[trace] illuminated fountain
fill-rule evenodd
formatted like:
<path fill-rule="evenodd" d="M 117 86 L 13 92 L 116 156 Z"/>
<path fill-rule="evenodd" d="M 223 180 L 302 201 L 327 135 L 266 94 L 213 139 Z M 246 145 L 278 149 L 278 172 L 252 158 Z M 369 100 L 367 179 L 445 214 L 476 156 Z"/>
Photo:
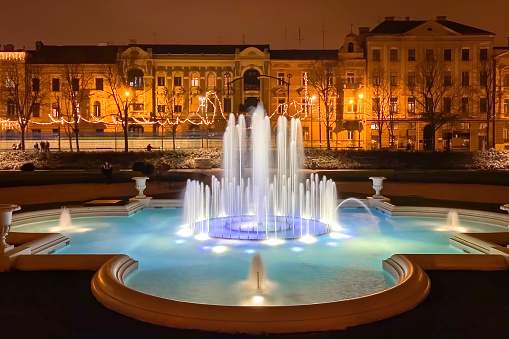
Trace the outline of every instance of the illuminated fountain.
<path fill-rule="evenodd" d="M 210 186 L 198 181 L 188 180 L 184 200 L 184 216 L 188 230 L 198 234 L 198 238 L 204 239 L 209 237 L 235 239 L 258 240 L 262 239 L 276 242 L 286 239 L 302 238 L 307 239 L 326 233 L 337 223 L 337 193 L 335 183 L 330 179 L 313 174 L 305 181 L 301 180 L 299 171 L 303 162 L 302 128 L 299 119 L 288 120 L 284 117 L 279 117 L 277 124 L 276 144 L 273 149 L 270 120 L 260 104 L 252 115 L 251 127 L 247 128 L 245 117 L 241 115 L 236 122 L 235 116 L 231 113 L 223 139 L 223 177 L 219 179 L 213 176 Z"/>

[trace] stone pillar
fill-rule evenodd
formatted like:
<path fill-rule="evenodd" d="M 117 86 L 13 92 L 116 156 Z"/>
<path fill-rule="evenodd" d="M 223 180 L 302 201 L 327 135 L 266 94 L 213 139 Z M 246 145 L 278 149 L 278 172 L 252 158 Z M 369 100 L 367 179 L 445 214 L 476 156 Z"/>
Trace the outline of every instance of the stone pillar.
<path fill-rule="evenodd" d="M 12 212 L 20 209 L 20 206 L 12 204 L 0 204 L 0 253 L 6 253 L 15 247 L 6 243 L 6 237 L 9 232 L 11 228 L 12 220 Z"/>

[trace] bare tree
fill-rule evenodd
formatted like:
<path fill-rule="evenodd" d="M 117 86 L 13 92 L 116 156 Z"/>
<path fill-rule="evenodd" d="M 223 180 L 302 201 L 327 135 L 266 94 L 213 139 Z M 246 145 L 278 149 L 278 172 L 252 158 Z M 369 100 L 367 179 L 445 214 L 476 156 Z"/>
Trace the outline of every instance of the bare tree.
<path fill-rule="evenodd" d="M 110 99 L 112 99 L 117 110 L 118 116 L 121 120 L 121 124 L 124 134 L 124 151 L 129 152 L 128 136 L 129 118 L 129 106 L 134 103 L 139 95 L 139 89 L 143 89 L 144 84 L 139 82 L 138 77 L 130 79 L 130 71 L 138 69 L 136 62 L 139 58 L 139 54 L 136 49 L 132 49 L 128 54 L 120 53 L 115 64 L 102 64 L 101 73 L 104 78 L 105 84 L 103 91 L 107 93 Z"/>
<path fill-rule="evenodd" d="M 469 89 L 470 75 L 465 74 L 461 80 L 461 82 L 453 76 L 453 71 L 449 70 L 441 59 L 437 58 L 430 58 L 418 62 L 413 70 L 413 75 L 408 78 L 406 82 L 406 86 L 415 99 L 416 105 L 420 120 L 430 125 L 432 132 L 432 140 L 431 148 L 435 151 L 435 139 L 436 131 L 446 123 L 453 122 L 460 118 L 466 109 L 463 100 L 463 96 L 469 94 L 468 87 Z"/>
<path fill-rule="evenodd" d="M 337 101 L 340 91 L 340 78 L 338 75 L 338 62 L 318 60 L 313 63 L 307 72 L 308 83 L 316 92 L 319 98 L 319 102 L 323 103 L 325 110 L 324 115 L 325 117 L 324 122 L 326 129 L 327 145 L 327 149 L 330 149 L 330 134 L 329 132 L 337 122 Z"/>
<path fill-rule="evenodd" d="M 177 149 L 176 148 L 175 138 L 178 127 L 183 123 L 185 113 L 187 110 L 187 105 L 183 105 L 188 102 L 184 98 L 184 91 L 180 88 L 171 90 L 165 87 L 160 96 L 161 106 L 165 109 L 158 109 L 157 116 L 158 120 L 166 122 L 161 126 L 163 131 L 166 130 L 171 131 L 172 137 L 173 150 Z"/>
<path fill-rule="evenodd" d="M 29 62 L 29 56 L 27 53 L 25 59 L 9 59 L 0 61 L 1 77 L 1 85 L 2 99 L 7 105 L 9 115 L 16 119 L 21 131 L 21 148 L 25 150 L 25 138 L 32 115 L 34 110 L 38 109 L 41 102 L 44 99 L 48 92 L 47 84 L 42 80 L 44 67 L 39 64 L 33 64 Z"/>
<path fill-rule="evenodd" d="M 79 64 L 64 64 L 59 67 L 59 75 L 62 80 L 61 91 L 60 89 L 61 98 L 57 98 L 57 104 L 60 114 L 68 121 L 72 121 L 72 124 L 65 124 L 64 129 L 69 139 L 71 152 L 72 150 L 72 137 L 74 136 L 76 143 L 76 150 L 80 152 L 79 143 L 79 137 L 80 107 L 82 107 L 89 94 L 89 86 L 93 78 L 92 73 L 87 71 L 83 65 Z"/>
<path fill-rule="evenodd" d="M 481 110 L 485 110 L 486 114 L 486 136 L 487 148 L 490 148 L 490 141 L 489 137 L 490 133 L 490 121 L 493 121 L 493 138 L 492 147 L 495 147 L 495 127 L 496 109 L 499 99 L 500 84 L 501 80 L 499 77 L 496 77 L 497 67 L 494 59 L 486 57 L 486 60 L 481 60 L 479 65 L 480 79 L 478 95 L 479 95 L 479 105 Z"/>
<path fill-rule="evenodd" d="M 370 84 L 367 88 L 369 95 L 372 99 L 371 108 L 367 113 L 369 114 L 372 121 L 375 126 L 378 133 L 379 143 L 379 149 L 381 150 L 383 145 L 382 136 L 386 129 L 389 130 L 391 146 L 394 141 L 394 111 L 391 106 L 391 99 L 393 99 L 395 95 L 395 88 L 388 78 L 383 67 L 379 67 L 374 69 L 370 77 Z"/>

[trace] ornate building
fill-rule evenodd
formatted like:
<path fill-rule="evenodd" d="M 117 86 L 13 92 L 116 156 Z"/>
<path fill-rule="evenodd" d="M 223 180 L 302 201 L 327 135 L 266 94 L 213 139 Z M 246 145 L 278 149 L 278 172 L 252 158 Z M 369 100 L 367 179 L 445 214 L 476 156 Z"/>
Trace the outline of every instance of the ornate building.
<path fill-rule="evenodd" d="M 338 50 L 271 50 L 269 45 L 155 45 L 135 44 L 123 46 L 48 46 L 38 42 L 33 51 L 17 51 L 9 44 L 0 53 L 0 72 L 2 76 L 2 94 L 0 104 L 1 139 L 6 143 L 20 138 L 19 120 L 27 116 L 26 138 L 34 140 L 49 139 L 72 139 L 77 135 L 89 144 L 106 145 L 109 137 L 122 137 L 124 127 L 132 140 L 169 139 L 175 134 L 178 139 L 220 136 L 230 114 L 250 114 L 251 108 L 261 101 L 275 126 L 278 115 L 286 115 L 301 118 L 306 147 L 330 147 L 336 149 L 370 149 L 385 148 L 400 149 L 475 150 L 493 146 L 493 132 L 497 148 L 509 147 L 509 69 L 509 48 L 493 47 L 494 33 L 450 21 L 443 17 L 427 21 L 401 20 L 389 16 L 375 28 L 360 27 L 358 35 L 351 33 L 346 36 L 343 45 Z M 9 90 L 17 86 L 7 70 L 10 64 L 22 65 L 25 73 L 31 72 L 39 80 L 25 79 L 26 96 L 34 102 L 23 109 Z M 426 95 L 426 88 L 434 94 Z M 431 71 L 440 71 L 438 76 Z"/>

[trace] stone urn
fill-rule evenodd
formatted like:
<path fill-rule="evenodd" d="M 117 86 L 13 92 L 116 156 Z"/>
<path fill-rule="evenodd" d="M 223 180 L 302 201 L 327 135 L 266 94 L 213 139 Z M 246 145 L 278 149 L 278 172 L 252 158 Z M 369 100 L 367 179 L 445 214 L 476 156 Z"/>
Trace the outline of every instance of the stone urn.
<path fill-rule="evenodd" d="M 146 187 L 146 180 L 150 178 L 147 177 L 135 177 L 131 178 L 135 181 L 135 187 L 138 191 L 138 195 L 134 198 L 146 198 L 146 197 L 143 193 L 143 192 Z"/>
<path fill-rule="evenodd" d="M 383 188 L 383 181 L 387 178 L 383 177 L 371 177 L 368 179 L 372 180 L 373 184 L 372 188 L 375 190 L 375 196 L 374 194 L 373 198 L 383 198 L 383 197 L 380 193 Z"/>
<path fill-rule="evenodd" d="M 11 228 L 12 220 L 12 212 L 20 209 L 20 206 L 13 204 L 0 204 L 0 253 L 5 253 L 15 247 L 6 243 L 6 237 L 9 232 Z"/>

